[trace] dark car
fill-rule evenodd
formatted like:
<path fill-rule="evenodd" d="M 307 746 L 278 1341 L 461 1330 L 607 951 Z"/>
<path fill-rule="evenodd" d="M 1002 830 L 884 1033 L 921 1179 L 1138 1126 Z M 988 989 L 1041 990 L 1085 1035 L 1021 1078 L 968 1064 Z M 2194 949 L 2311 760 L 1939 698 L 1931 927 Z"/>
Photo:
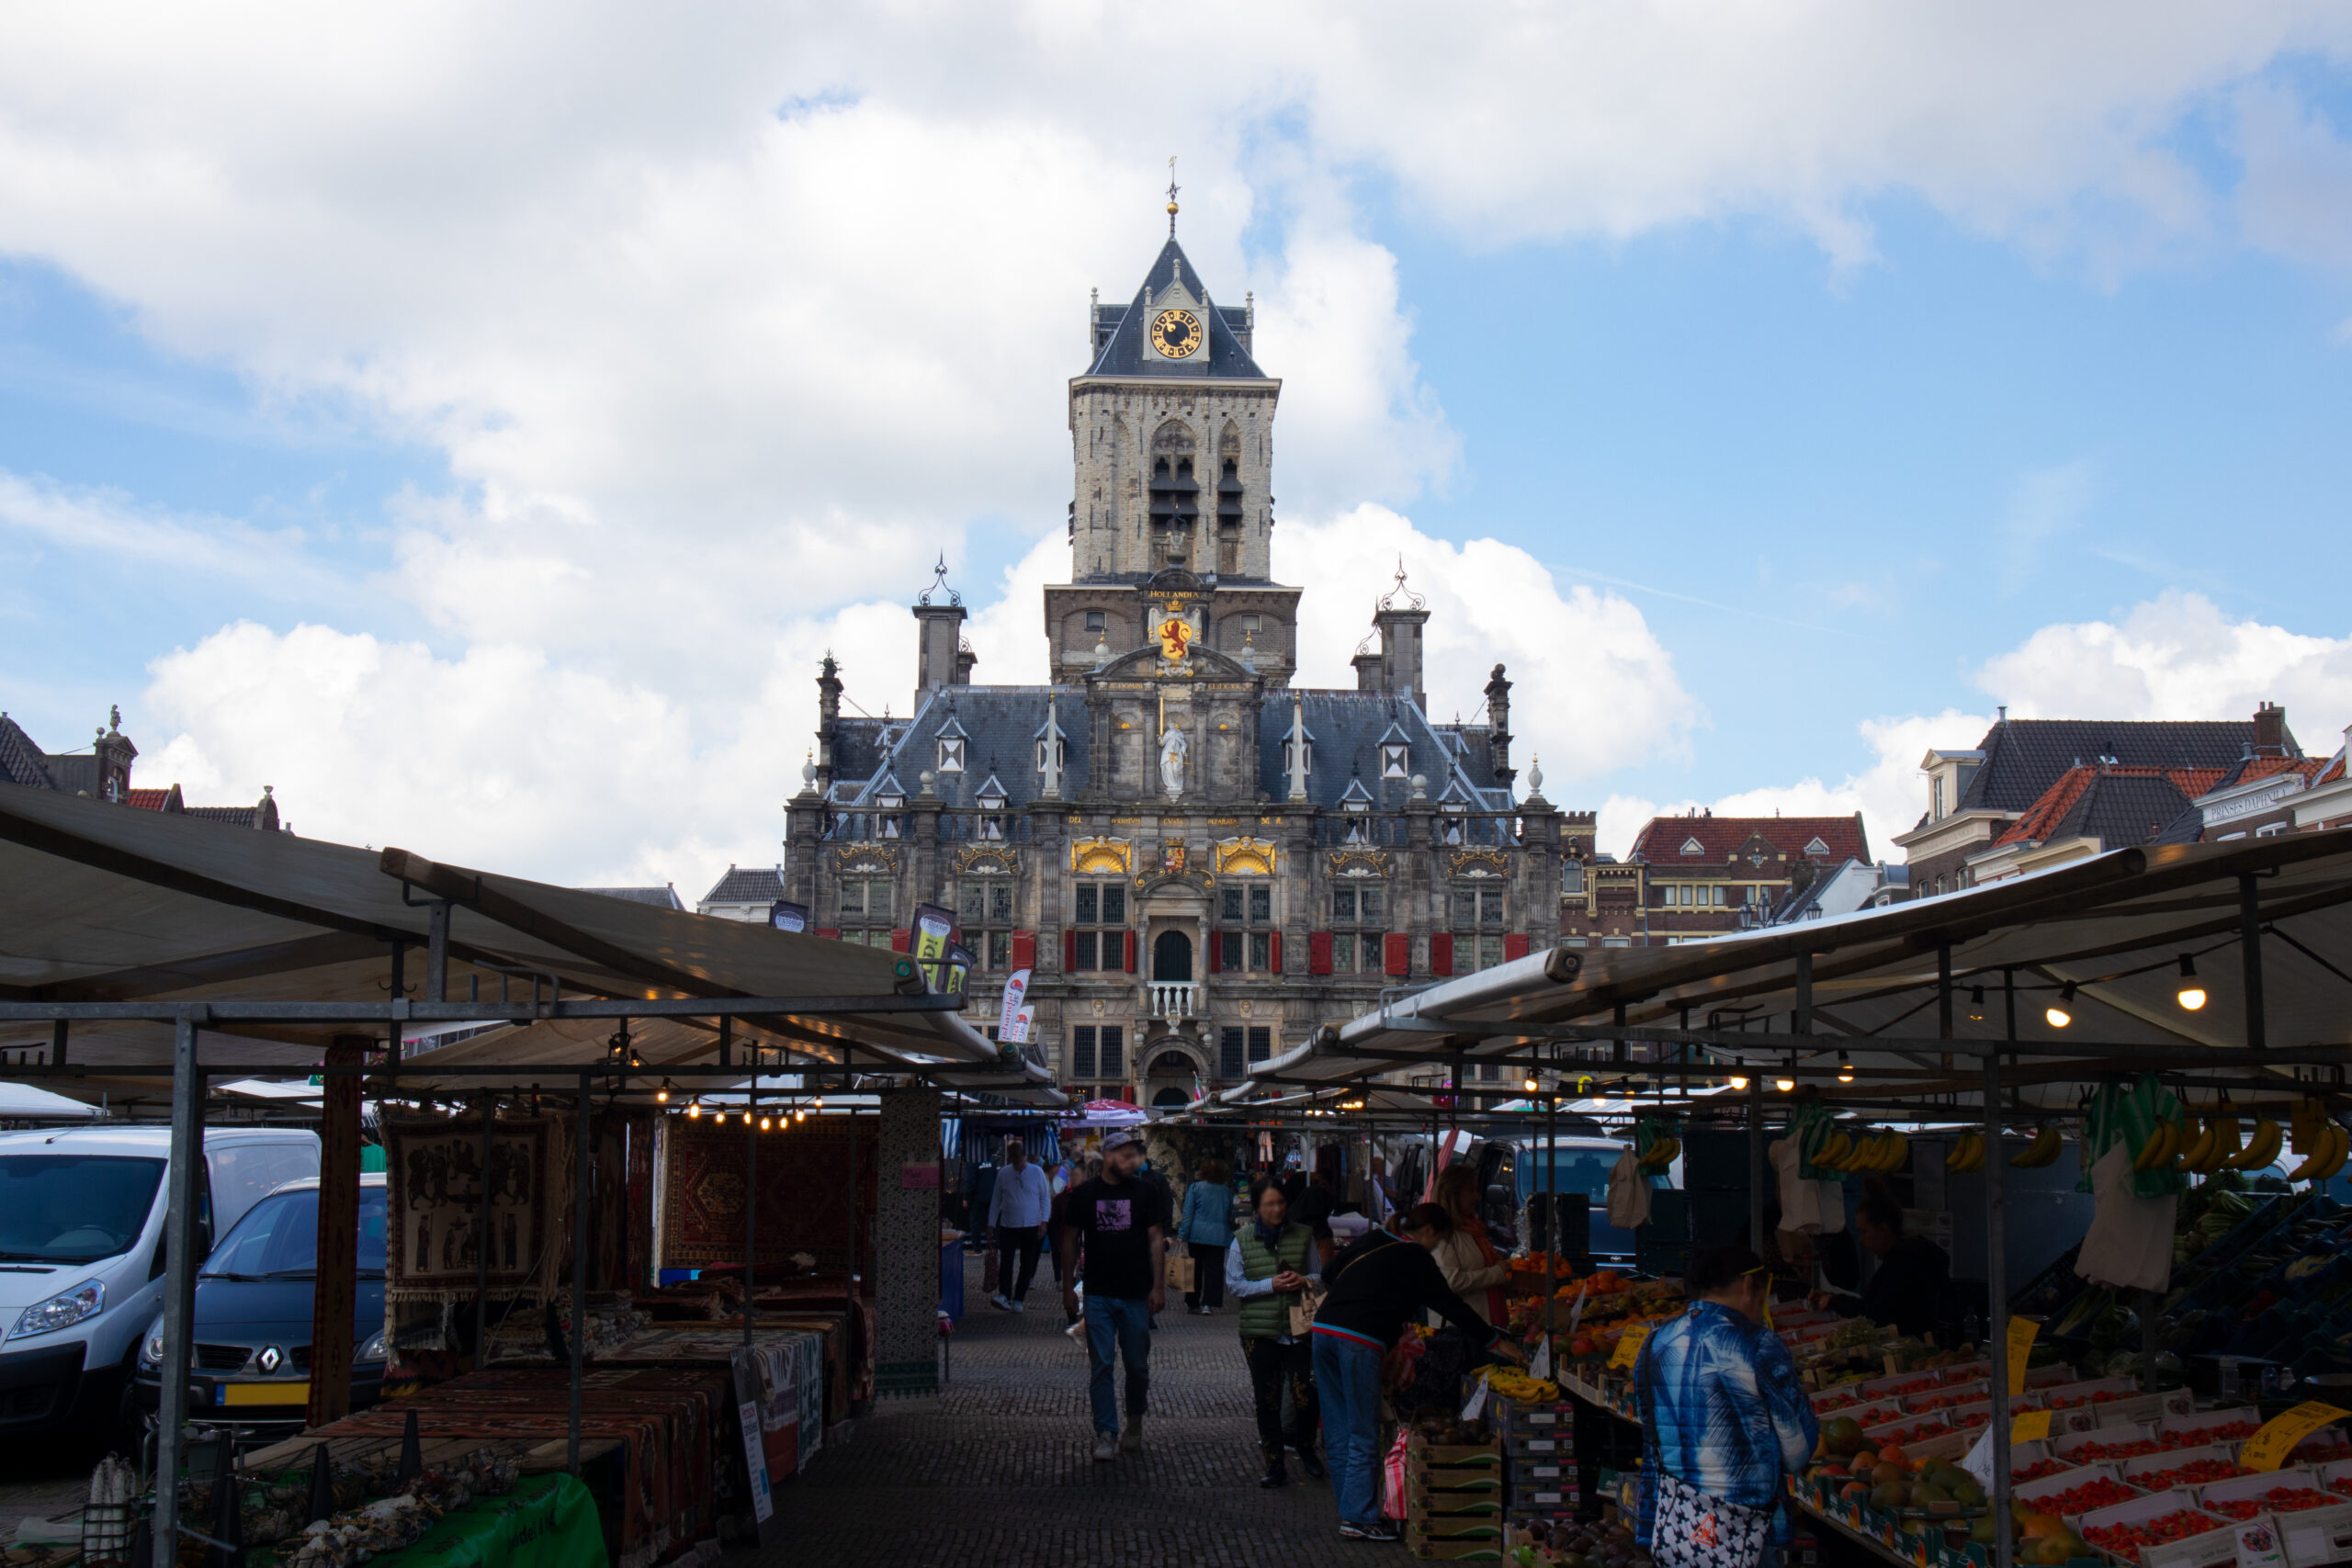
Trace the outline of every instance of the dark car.
<path fill-rule="evenodd" d="M 207 1258 L 197 1279 L 189 1400 L 191 1416 L 261 1426 L 304 1421 L 310 1391 L 319 1191 L 316 1178 L 287 1182 L 254 1204 Z M 354 1410 L 373 1404 L 379 1394 L 385 1360 L 386 1187 L 382 1173 L 360 1176 L 351 1404 Z M 140 1351 L 134 1393 L 143 1409 L 159 1406 L 163 1326 L 157 1316 Z"/>

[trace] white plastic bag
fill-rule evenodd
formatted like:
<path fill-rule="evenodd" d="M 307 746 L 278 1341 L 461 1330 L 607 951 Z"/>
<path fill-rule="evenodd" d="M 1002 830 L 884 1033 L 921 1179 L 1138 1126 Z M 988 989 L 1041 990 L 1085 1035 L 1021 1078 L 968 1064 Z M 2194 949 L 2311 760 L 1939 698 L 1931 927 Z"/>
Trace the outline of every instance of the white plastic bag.
<path fill-rule="evenodd" d="M 2127 1143 L 2118 1139 L 2096 1163 L 2091 1176 L 2096 1210 L 2075 1267 L 2079 1276 L 2091 1282 L 2120 1288 L 2162 1291 L 2169 1284 L 2177 1195 L 2142 1199 L 2133 1192 L 2132 1155 Z"/>
<path fill-rule="evenodd" d="M 1633 1230 L 1649 1222 L 1651 1212 L 1651 1190 L 1645 1176 L 1641 1172 L 1634 1155 L 1628 1149 L 1611 1169 L 1608 1180 L 1607 1213 L 1611 1225 L 1623 1230 Z"/>

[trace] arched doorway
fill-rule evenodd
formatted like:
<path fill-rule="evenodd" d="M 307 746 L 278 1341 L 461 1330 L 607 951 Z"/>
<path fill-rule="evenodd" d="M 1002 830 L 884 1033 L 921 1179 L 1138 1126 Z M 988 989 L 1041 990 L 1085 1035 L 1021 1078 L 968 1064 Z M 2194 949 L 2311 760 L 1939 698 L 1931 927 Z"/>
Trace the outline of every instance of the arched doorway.
<path fill-rule="evenodd" d="M 1193 978 L 1193 945 L 1190 936 L 1181 930 L 1165 930 L 1155 939 L 1152 950 L 1153 981 L 1162 983 L 1189 983 Z"/>
<path fill-rule="evenodd" d="M 1191 1103 L 1191 1098 L 1182 1089 L 1171 1087 L 1160 1090 L 1152 1097 L 1150 1103 L 1152 1107 L 1163 1109 L 1181 1109 Z"/>

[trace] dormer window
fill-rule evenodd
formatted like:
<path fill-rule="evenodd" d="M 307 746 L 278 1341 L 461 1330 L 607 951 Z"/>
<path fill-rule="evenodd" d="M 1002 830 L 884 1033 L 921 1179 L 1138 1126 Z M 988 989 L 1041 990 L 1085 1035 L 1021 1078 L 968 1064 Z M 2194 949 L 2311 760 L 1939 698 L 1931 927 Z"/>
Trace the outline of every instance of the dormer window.
<path fill-rule="evenodd" d="M 1381 746 L 1381 767 L 1383 779 L 1403 779 L 1408 775 L 1408 748 L 1405 743 L 1390 742 Z"/>
<path fill-rule="evenodd" d="M 1808 857 L 1826 858 L 1831 852 L 1829 847 L 1820 837 L 1815 836 L 1804 847 L 1803 853 Z"/>
<path fill-rule="evenodd" d="M 895 810 L 904 807 L 904 797 L 902 794 L 887 792 L 877 796 L 876 805 L 887 810 Z"/>
<path fill-rule="evenodd" d="M 1681 846 L 1679 852 L 1684 855 L 1700 855 L 1704 853 L 1703 845 L 1694 836 L 1687 839 Z"/>
<path fill-rule="evenodd" d="M 1085 611 L 1084 626 L 1087 631 L 1099 633 L 1106 630 L 1105 612 L 1099 610 Z"/>
<path fill-rule="evenodd" d="M 1283 767 L 1286 774 L 1295 767 L 1302 775 L 1312 776 L 1313 747 L 1311 741 L 1306 742 L 1303 748 L 1303 758 L 1294 757 L 1301 749 L 1301 742 L 1285 739 L 1283 745 Z"/>
<path fill-rule="evenodd" d="M 966 740 L 962 738 L 941 738 L 937 744 L 936 771 L 943 773 L 963 772 L 965 768 L 965 753 Z"/>

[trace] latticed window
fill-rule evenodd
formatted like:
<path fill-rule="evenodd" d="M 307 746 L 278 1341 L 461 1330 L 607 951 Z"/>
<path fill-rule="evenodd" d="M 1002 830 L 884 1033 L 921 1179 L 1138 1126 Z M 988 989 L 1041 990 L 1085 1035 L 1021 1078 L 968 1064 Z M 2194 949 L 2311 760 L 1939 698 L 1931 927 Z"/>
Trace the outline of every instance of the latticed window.
<path fill-rule="evenodd" d="M 1504 962 L 1506 912 L 1504 890 L 1458 887 L 1453 891 L 1453 973 L 1462 974 L 1493 966 Z"/>
<path fill-rule="evenodd" d="M 982 968 L 1001 972 L 1010 968 L 1014 904 L 1012 885 L 1009 877 L 964 877 L 959 884 L 959 921 L 965 944 L 971 949 Z"/>
<path fill-rule="evenodd" d="M 1079 1025 L 1072 1029 L 1071 1074 L 1074 1079 L 1084 1080 L 1099 1077 L 1117 1080 L 1124 1076 L 1124 1027 L 1120 1025 Z"/>
<path fill-rule="evenodd" d="M 1276 968 L 1272 887 L 1264 883 L 1253 882 L 1220 887 L 1219 911 L 1220 930 L 1212 934 L 1216 945 L 1217 968 L 1224 972 L 1265 972 Z"/>
<path fill-rule="evenodd" d="M 1383 942 L 1387 928 L 1385 887 L 1378 885 L 1335 887 L 1332 892 L 1332 971 L 1337 974 L 1378 974 L 1383 972 Z"/>
<path fill-rule="evenodd" d="M 1071 969 L 1082 972 L 1124 970 L 1127 914 L 1127 888 L 1122 882 L 1080 883 L 1073 889 L 1071 951 Z"/>
<path fill-rule="evenodd" d="M 840 889 L 840 926 L 842 941 L 881 947 L 890 946 L 893 908 L 893 884 L 888 878 L 854 878 L 842 880 Z"/>

